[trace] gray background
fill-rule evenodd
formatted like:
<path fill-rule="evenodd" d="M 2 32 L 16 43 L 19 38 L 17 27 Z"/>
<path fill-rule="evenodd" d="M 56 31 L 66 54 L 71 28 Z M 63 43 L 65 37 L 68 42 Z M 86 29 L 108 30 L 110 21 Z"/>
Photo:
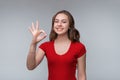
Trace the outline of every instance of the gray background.
<path fill-rule="evenodd" d="M 87 79 L 90 80 L 120 80 L 120 48 L 120 16 L 120 0 L 0 0 L 0 80 L 47 80 L 47 66 L 46 59 L 45 57 L 43 61 L 35 70 L 31 71 L 27 70 L 26 65 L 26 59 L 28 52 L 30 42 L 32 37 L 28 29 L 32 22 L 39 20 L 40 24 L 40 28 L 44 29 L 47 33 L 49 36 L 49 34 L 51 27 L 51 21 L 52 17 L 56 12 L 60 10 L 65 9 L 71 12 L 75 19 L 76 24 L 76 28 L 80 31 L 81 35 L 81 40 L 85 45 L 87 49 Z M 47 38 L 42 41 L 47 41 L 48 37 Z"/>

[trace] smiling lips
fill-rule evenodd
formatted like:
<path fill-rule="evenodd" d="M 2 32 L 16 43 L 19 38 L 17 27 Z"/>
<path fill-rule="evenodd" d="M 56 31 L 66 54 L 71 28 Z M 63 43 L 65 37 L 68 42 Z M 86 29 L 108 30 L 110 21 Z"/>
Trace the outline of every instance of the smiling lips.
<path fill-rule="evenodd" d="M 57 28 L 56 27 L 57 31 L 61 31 L 65 28 Z"/>

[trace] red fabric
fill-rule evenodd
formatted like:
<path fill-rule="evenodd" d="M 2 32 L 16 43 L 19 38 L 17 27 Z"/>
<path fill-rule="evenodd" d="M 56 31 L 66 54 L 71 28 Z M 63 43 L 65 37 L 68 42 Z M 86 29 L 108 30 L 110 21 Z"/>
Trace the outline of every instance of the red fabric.
<path fill-rule="evenodd" d="M 75 74 L 76 76 L 76 70 L 77 58 L 78 58 L 85 54 L 86 52 L 85 46 L 81 43 L 79 42 L 72 42 L 69 48 L 69 49 L 65 54 L 61 55 L 56 54 L 55 50 L 54 49 L 54 41 L 50 41 L 52 42 L 46 42 L 40 45 L 39 48 L 40 48 L 45 51 L 46 56 L 48 63 L 48 71 L 49 73 L 48 80 L 76 80 Z"/>

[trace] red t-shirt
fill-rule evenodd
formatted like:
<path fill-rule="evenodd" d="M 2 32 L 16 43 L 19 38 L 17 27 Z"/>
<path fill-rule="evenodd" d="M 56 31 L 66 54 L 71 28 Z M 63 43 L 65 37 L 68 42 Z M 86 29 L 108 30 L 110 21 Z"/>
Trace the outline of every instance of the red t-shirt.
<path fill-rule="evenodd" d="M 69 49 L 66 53 L 62 55 L 56 54 L 54 46 L 54 41 L 49 41 L 51 42 L 46 42 L 40 45 L 39 48 L 41 48 L 45 53 L 47 59 L 48 65 L 48 75 L 49 73 L 48 78 L 48 80 L 76 80 L 76 76 L 75 72 L 76 74 L 76 70 L 77 58 L 78 58 L 85 54 L 86 52 L 85 46 L 81 43 L 79 42 L 72 42 L 70 45 Z"/>

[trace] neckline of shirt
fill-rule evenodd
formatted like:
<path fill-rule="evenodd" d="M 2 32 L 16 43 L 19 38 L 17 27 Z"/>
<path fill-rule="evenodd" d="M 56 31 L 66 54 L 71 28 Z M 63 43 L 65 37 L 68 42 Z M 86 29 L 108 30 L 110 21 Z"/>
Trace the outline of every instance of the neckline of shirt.
<path fill-rule="evenodd" d="M 62 54 L 57 53 L 55 49 L 54 42 L 53 40 L 52 44 L 55 55 L 59 56 L 63 56 L 67 55 L 70 51 L 72 46 L 72 42 L 71 42 L 67 51 Z"/>

